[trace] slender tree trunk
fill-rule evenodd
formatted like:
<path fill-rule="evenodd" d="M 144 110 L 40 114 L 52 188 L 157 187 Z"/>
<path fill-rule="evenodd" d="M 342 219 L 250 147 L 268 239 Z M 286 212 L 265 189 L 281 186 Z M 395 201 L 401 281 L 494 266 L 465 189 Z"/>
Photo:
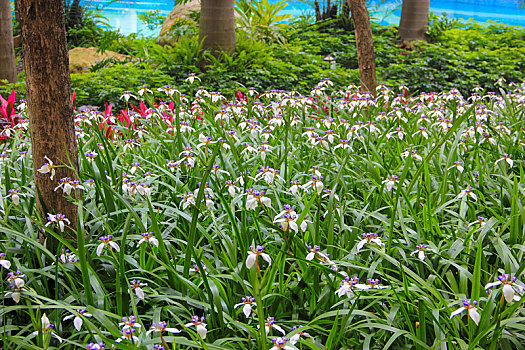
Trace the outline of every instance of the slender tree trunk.
<path fill-rule="evenodd" d="M 403 0 L 401 16 L 398 33 L 402 41 L 406 41 L 409 42 L 417 40 L 425 40 L 428 24 L 429 9 L 430 5 L 430 0 Z"/>
<path fill-rule="evenodd" d="M 361 85 L 362 90 L 370 91 L 374 97 L 376 95 L 376 90 L 377 82 L 375 57 L 372 33 L 371 25 L 368 11 L 366 5 L 365 0 L 347 0 L 350 7 L 352 18 L 354 22 L 355 30 L 356 45 L 360 75 Z"/>
<path fill-rule="evenodd" d="M 69 62 L 66 39 L 63 5 L 62 0 L 16 0 L 17 17 L 21 25 L 22 43 L 26 76 L 27 92 L 27 101 L 30 124 L 33 165 L 36 189 L 37 208 L 45 218 L 49 214 L 63 214 L 70 220 L 72 227 L 76 228 L 77 216 L 77 207 L 65 198 L 61 190 L 54 191 L 61 178 L 70 177 L 75 181 L 78 169 L 77 148 L 74 126 L 70 81 Z M 52 181 L 49 174 L 43 174 L 38 171 L 47 161 L 46 156 L 58 167 Z M 69 230 L 63 234 L 67 237 L 74 238 L 74 230 Z M 75 170 L 61 166 L 66 165 Z"/>
<path fill-rule="evenodd" d="M 236 47 L 235 34 L 234 0 L 201 0 L 200 28 L 199 29 L 199 39 L 204 40 L 203 45 L 203 49 L 208 49 L 215 53 L 222 51 L 230 53 L 234 52 Z"/>
<path fill-rule="evenodd" d="M 5 79 L 12 83 L 16 81 L 16 70 L 13 37 L 13 28 L 11 12 L 11 5 L 10 0 L 0 0 L 0 81 Z"/>

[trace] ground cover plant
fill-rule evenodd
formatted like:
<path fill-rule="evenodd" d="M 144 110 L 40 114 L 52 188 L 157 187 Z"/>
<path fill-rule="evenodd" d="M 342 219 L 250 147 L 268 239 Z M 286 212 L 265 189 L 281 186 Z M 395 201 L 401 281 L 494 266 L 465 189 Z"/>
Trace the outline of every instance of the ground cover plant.
<path fill-rule="evenodd" d="M 523 123 L 525 85 L 508 84 L 502 79 L 497 93 L 478 88 L 466 99 L 457 90 L 409 96 L 404 85 L 394 90 L 381 85 L 375 98 L 353 86 L 339 87 L 324 79 L 305 96 L 295 91 L 257 91 L 253 88 L 230 99 L 199 86 L 198 75 L 187 77 L 194 91 L 185 97 L 171 85 L 152 90 L 146 86 L 120 96 L 126 107 L 121 111 L 108 104 L 102 112 L 81 109 L 75 112 L 80 161 L 78 180 L 54 178 L 55 167 L 68 166 L 67 160 L 51 158 L 36 166 L 72 201 L 78 204 L 79 222 L 73 222 L 54 211 L 41 218 L 35 206 L 31 153 L 25 103 L 17 100 L 18 119 L 10 109 L 14 96 L 1 106 L 5 119 L 14 121 L 2 130 L 0 201 L 0 275 L 1 279 L 0 338 L 4 349 L 98 349 L 114 347 L 122 349 L 219 349 L 484 348 L 522 349 L 525 335 L 523 326 L 524 214 Z M 62 238 L 65 231 L 77 233 L 76 242 Z M 154 97 L 153 92 L 162 94 L 162 101 Z"/>

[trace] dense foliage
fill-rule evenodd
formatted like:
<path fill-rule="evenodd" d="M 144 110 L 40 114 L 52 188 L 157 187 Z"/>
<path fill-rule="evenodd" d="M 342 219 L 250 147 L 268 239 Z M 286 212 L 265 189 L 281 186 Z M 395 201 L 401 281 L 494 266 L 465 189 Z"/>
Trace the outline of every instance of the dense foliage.
<path fill-rule="evenodd" d="M 237 35 L 237 51 L 233 56 L 225 55 L 214 57 L 203 51 L 197 37 L 198 29 L 194 24 L 184 22 L 177 32 L 181 35 L 172 46 L 161 47 L 153 38 L 144 38 L 134 34 L 126 37 L 115 31 L 108 30 L 92 31 L 97 17 L 87 17 L 90 25 L 79 31 L 90 31 L 85 36 L 87 44 L 129 55 L 131 60 L 124 64 L 116 64 L 110 60 L 91 66 L 91 73 L 72 74 L 72 84 L 79 96 L 79 104 L 101 105 L 106 102 L 111 102 L 121 107 L 125 106 L 115 97 L 131 87 L 169 85 L 177 86 L 183 93 L 192 93 L 191 89 L 184 80 L 188 71 L 198 73 L 206 87 L 213 91 L 221 91 L 231 97 L 236 90 L 246 91 L 250 86 L 262 91 L 271 89 L 284 90 L 297 89 L 302 93 L 308 93 L 308 88 L 323 78 L 329 78 L 337 84 L 342 86 L 359 82 L 358 65 L 352 28 L 344 18 L 314 23 L 308 18 L 296 18 L 287 26 L 267 26 L 268 38 L 263 40 L 259 30 L 256 41 L 244 26 L 240 26 Z M 429 43 L 418 43 L 411 47 L 399 46 L 396 27 L 375 25 L 373 29 L 379 81 L 385 82 L 389 86 L 408 85 L 412 92 L 437 91 L 456 88 L 465 96 L 478 84 L 488 91 L 495 91 L 495 83 L 501 75 L 508 81 L 522 81 L 525 77 L 524 31 L 520 28 L 494 23 L 482 24 L 474 22 L 464 22 L 446 17 L 432 16 L 429 31 Z M 327 54 L 337 58 L 337 69 L 331 69 L 323 59 Z M 17 85 L 22 95 L 24 91 L 23 77 L 19 77 L 22 82 Z M 12 86 L 0 87 L 0 92 L 8 92 Z M 74 28 L 69 35 L 77 35 Z"/>
<path fill-rule="evenodd" d="M 1 288 L 0 336 L 5 348 L 71 349 L 76 348 L 102 349 L 100 342 L 123 349 L 192 349 L 310 349 L 393 348 L 434 349 L 446 344 L 451 348 L 520 348 L 525 341 L 522 276 L 524 269 L 524 115 L 525 85 L 511 85 L 496 95 L 480 88 L 466 100 L 457 90 L 407 97 L 407 90 L 380 86 L 377 99 L 357 91 L 355 86 L 340 90 L 324 79 L 305 97 L 294 91 L 261 93 L 252 90 L 231 100 L 201 88 L 185 98 L 172 86 L 157 89 L 166 103 L 160 103 L 147 88 L 119 96 L 127 108 L 121 111 L 107 104 L 104 112 L 83 111 L 75 114 L 80 162 L 78 179 L 52 177 L 55 167 L 68 166 L 67 160 L 50 158 L 47 164 L 36 165 L 79 209 L 79 223 L 52 212 L 41 218 L 36 208 L 28 125 L 23 119 L 3 131 L 4 142 L 0 152 L 0 266 Z M 75 243 L 62 238 L 63 229 L 78 234 Z M 20 104 L 20 119 L 26 116 L 25 104 Z M 1 110 L 10 116 L 10 102 Z M 198 78 L 190 74 L 187 84 Z"/>

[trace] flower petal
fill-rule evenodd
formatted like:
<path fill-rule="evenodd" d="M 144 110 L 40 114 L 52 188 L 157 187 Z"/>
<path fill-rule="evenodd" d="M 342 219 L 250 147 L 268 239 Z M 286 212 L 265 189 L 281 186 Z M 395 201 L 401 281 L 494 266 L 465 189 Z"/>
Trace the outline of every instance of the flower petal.
<path fill-rule="evenodd" d="M 80 331 L 83 323 L 83 321 L 79 316 L 75 317 L 74 322 L 73 320 L 74 326 L 77 330 L 78 331 Z"/>

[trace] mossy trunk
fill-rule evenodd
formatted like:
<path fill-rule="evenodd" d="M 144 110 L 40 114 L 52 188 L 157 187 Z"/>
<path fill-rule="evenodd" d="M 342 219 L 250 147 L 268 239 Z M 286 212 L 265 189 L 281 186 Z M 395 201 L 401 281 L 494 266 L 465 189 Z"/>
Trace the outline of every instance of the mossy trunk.
<path fill-rule="evenodd" d="M 77 206 L 67 199 L 60 190 L 54 191 L 61 178 L 70 177 L 75 181 L 78 170 L 77 147 L 74 126 L 74 120 L 68 57 L 63 6 L 62 0 L 16 0 L 17 17 L 20 22 L 27 88 L 26 93 L 30 125 L 33 167 L 36 188 L 35 192 L 37 207 L 44 218 L 49 214 L 64 214 L 70 221 L 72 226 L 76 229 L 77 217 Z M 56 165 L 60 166 L 51 181 L 50 174 L 43 174 L 37 171 L 46 163 L 46 156 Z M 74 230 L 70 229 L 63 234 L 69 238 L 75 238 Z"/>

